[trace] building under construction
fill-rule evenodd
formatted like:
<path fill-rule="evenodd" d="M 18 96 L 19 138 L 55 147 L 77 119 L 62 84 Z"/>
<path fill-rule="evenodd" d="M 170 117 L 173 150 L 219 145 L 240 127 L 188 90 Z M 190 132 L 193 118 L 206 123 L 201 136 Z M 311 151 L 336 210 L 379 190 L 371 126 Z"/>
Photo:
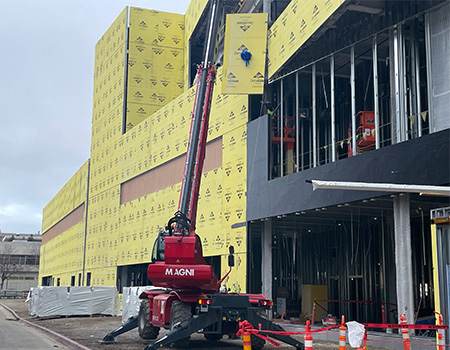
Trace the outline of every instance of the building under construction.
<path fill-rule="evenodd" d="M 448 210 L 430 211 L 450 206 L 444 187 L 450 184 L 450 119 L 446 113 L 450 108 L 450 1 L 339 0 L 241 1 L 227 0 L 225 4 L 217 46 L 219 66 L 212 104 L 205 165 L 200 191 L 196 231 L 202 240 L 203 252 L 218 274 L 224 276 L 229 245 L 235 246 L 236 267 L 225 282 L 237 291 L 262 292 L 276 302 L 275 312 L 286 317 L 311 317 L 313 299 L 323 300 L 316 312 L 318 319 L 325 312 L 364 322 L 380 321 L 397 322 L 398 313 L 406 313 L 409 323 L 432 318 L 434 310 L 441 310 L 448 325 L 446 268 L 450 263 L 448 247 Z M 193 0 L 184 16 L 133 7 L 124 9 L 96 45 L 91 156 L 44 209 L 40 269 L 40 285 L 115 285 L 119 288 L 149 284 L 146 273 L 154 240 L 177 208 L 195 93 L 195 68 L 200 62 L 206 29 L 207 0 Z M 341 189 L 313 189 L 311 180 L 415 185 L 396 193 L 385 186 L 379 191 Z M 437 192 L 429 193 L 426 186 L 436 186 Z"/>

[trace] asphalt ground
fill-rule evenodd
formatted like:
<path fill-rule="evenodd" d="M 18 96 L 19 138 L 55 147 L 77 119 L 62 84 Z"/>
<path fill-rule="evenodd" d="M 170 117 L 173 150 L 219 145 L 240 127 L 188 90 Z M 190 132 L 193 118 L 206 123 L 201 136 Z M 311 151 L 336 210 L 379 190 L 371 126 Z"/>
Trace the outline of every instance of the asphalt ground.
<path fill-rule="evenodd" d="M 146 341 L 139 338 L 137 329 L 132 330 L 122 335 L 116 337 L 117 344 L 105 345 L 99 342 L 109 332 L 121 326 L 122 322 L 121 317 L 98 316 L 41 318 L 32 317 L 29 315 L 28 304 L 22 299 L 0 299 L 0 303 L 12 309 L 22 319 L 55 332 L 63 338 L 68 338 L 74 341 L 75 344 L 63 344 L 72 349 L 111 350 L 143 350 L 150 341 Z M 208 341 L 200 334 L 194 334 L 191 338 L 190 349 L 205 349 L 228 350 L 243 349 L 242 343 L 242 339 L 225 339 L 215 342 Z M 336 341 L 314 339 L 314 350 L 331 350 L 338 349 L 338 332 L 331 336 Z M 271 344 L 266 343 L 264 350 L 277 349 L 284 350 L 295 349 L 291 346 L 283 344 L 277 348 Z M 394 349 L 398 347 L 379 347 L 369 346 L 367 350 L 377 350 Z M 292 325 L 286 325 L 285 328 L 290 331 L 300 330 Z M 159 337 L 163 336 L 167 331 L 161 330 Z M 346 350 L 353 349 L 347 344 Z M 304 336 L 294 336 L 302 340 Z M 78 348 L 76 344 L 82 345 Z M 53 346 L 48 349 L 55 349 Z"/>

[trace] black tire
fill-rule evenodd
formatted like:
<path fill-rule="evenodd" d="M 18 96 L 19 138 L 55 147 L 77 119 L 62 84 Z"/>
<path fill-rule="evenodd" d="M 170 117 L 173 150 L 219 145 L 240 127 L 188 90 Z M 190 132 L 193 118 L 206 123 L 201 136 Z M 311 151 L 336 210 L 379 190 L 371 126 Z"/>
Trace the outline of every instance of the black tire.
<path fill-rule="evenodd" d="M 265 344 L 265 340 L 258 337 L 252 334 L 251 337 L 251 349 L 254 350 L 261 350 L 264 346 Z"/>
<path fill-rule="evenodd" d="M 179 300 L 175 300 L 172 304 L 170 315 L 170 330 L 172 330 L 177 324 L 182 323 L 192 318 L 192 311 L 190 305 L 186 304 Z M 173 347 L 178 348 L 189 348 L 190 336 L 187 337 L 182 339 L 178 341 L 173 343 Z"/>
<path fill-rule="evenodd" d="M 221 334 L 204 334 L 205 339 L 209 340 L 210 341 L 218 341 L 222 339 L 223 335 Z"/>
<path fill-rule="evenodd" d="M 149 300 L 147 299 L 143 299 L 140 305 L 138 317 L 138 330 L 140 338 L 145 339 L 156 339 L 159 333 L 160 328 L 152 325 L 149 320 L 150 311 Z"/>

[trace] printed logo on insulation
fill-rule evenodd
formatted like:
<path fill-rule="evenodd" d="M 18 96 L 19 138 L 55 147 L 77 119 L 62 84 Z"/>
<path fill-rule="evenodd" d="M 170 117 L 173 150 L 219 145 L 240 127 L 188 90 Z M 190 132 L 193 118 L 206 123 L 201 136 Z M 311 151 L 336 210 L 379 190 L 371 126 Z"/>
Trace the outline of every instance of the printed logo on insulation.
<path fill-rule="evenodd" d="M 229 72 L 227 76 L 227 82 L 230 83 L 238 83 L 239 81 L 235 75 L 231 72 Z"/>
<path fill-rule="evenodd" d="M 241 29 L 244 33 L 245 32 L 252 26 L 254 22 L 252 21 L 238 21 L 237 24 Z"/>

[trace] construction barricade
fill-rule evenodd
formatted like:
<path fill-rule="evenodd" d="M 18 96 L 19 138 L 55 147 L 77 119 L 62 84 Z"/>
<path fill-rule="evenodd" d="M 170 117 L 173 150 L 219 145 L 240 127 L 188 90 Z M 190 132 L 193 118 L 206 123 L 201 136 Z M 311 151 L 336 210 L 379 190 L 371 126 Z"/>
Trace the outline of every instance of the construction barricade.
<path fill-rule="evenodd" d="M 304 350 L 313 350 L 313 334 L 315 333 L 328 331 L 339 328 L 339 350 L 346 349 L 348 331 L 348 341 L 351 347 L 361 350 L 367 350 L 367 342 L 378 342 L 403 343 L 403 350 L 416 350 L 429 348 L 437 346 L 437 350 L 442 350 L 450 348 L 445 342 L 444 330 L 448 329 L 448 326 L 442 324 L 442 317 L 439 313 L 439 325 L 432 325 L 410 324 L 406 324 L 406 316 L 402 313 L 400 324 L 389 324 L 383 323 L 379 324 L 373 323 L 360 323 L 353 321 L 344 323 L 344 316 L 342 316 L 341 324 L 312 330 L 309 319 L 306 323 L 305 331 L 290 332 L 284 331 L 271 331 L 261 329 L 261 323 L 258 329 L 255 328 L 246 320 L 239 323 L 239 330 L 236 336 L 243 336 L 244 344 L 244 350 L 251 350 L 251 335 L 259 337 L 269 342 L 274 346 L 279 347 L 279 343 L 269 337 L 276 334 L 289 336 L 296 335 L 304 335 Z M 390 328 L 400 330 L 403 337 L 403 341 L 391 341 L 372 339 L 368 338 L 367 333 L 367 328 L 376 328 L 381 329 Z M 412 342 L 409 336 L 409 329 L 420 330 L 434 330 L 438 331 L 439 336 L 436 344 L 432 343 Z"/>

